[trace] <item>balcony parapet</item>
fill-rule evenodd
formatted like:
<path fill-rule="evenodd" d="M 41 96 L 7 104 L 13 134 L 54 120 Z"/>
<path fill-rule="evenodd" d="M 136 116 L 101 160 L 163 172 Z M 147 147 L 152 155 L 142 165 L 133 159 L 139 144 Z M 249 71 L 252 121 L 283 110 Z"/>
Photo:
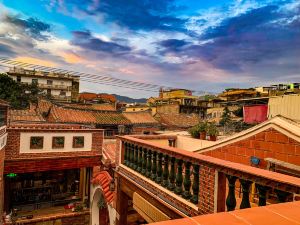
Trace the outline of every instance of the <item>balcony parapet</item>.
<path fill-rule="evenodd" d="M 270 190 L 277 195 L 277 201 L 282 202 L 289 201 L 294 194 L 300 194 L 300 179 L 298 178 L 232 162 L 227 161 L 172 147 L 164 146 L 141 139 L 144 137 L 122 136 L 117 138 L 121 141 L 121 147 L 119 167 L 123 170 L 129 168 L 125 175 L 133 177 L 132 179 L 138 179 L 134 175 L 139 174 L 145 181 L 150 180 L 166 190 L 170 191 L 182 199 L 190 202 L 199 208 L 198 214 L 204 214 L 225 211 L 225 204 L 228 211 L 235 210 L 237 202 L 235 194 L 235 186 L 238 179 L 242 188 L 242 200 L 239 208 L 250 208 L 250 199 L 249 201 L 250 186 L 255 183 L 258 194 L 258 205 L 263 206 L 267 204 L 267 194 Z M 228 190 L 227 197 L 225 191 Z"/>

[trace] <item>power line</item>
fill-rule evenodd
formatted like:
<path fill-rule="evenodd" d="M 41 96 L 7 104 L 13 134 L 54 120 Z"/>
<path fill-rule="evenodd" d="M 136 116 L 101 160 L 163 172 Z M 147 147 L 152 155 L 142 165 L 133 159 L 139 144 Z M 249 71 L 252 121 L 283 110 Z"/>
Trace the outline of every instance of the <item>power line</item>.
<path fill-rule="evenodd" d="M 95 83 L 112 86 L 138 90 L 145 91 L 153 92 L 157 92 L 160 88 L 167 89 L 176 89 L 178 88 L 153 84 L 149 83 L 132 81 L 128 80 L 120 79 L 107 75 L 99 75 L 80 72 L 62 69 L 60 68 L 42 66 L 40 65 L 21 62 L 15 60 L 11 60 L 7 58 L 0 57 L 0 65 L 9 68 L 19 67 L 25 69 L 42 71 L 51 73 L 61 73 L 80 77 L 81 80 L 86 82 Z M 197 91 L 191 90 L 194 92 L 204 95 L 209 93 L 202 91 Z"/>

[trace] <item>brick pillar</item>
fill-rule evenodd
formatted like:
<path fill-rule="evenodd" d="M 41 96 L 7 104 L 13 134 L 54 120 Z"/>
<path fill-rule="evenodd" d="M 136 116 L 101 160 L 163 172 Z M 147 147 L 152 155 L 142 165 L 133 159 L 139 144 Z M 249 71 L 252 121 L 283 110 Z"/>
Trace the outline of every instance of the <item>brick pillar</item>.
<path fill-rule="evenodd" d="M 225 212 L 225 208 L 226 194 L 226 177 L 224 173 L 218 172 L 217 188 L 216 199 L 217 197 L 216 204 L 217 204 L 216 209 L 217 212 Z"/>
<path fill-rule="evenodd" d="M 116 225 L 127 225 L 127 219 L 128 207 L 128 203 L 129 197 L 121 190 L 122 180 L 119 176 L 117 188 L 116 213 L 117 213 L 116 218 Z"/>

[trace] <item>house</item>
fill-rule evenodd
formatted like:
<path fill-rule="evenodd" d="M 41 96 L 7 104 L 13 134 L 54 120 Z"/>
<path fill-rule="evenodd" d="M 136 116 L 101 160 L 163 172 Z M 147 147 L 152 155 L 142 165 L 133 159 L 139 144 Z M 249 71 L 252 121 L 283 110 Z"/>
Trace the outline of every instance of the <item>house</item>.
<path fill-rule="evenodd" d="M 200 123 L 200 119 L 198 115 L 194 114 L 173 113 L 157 113 L 154 117 L 161 125 L 163 129 L 170 130 L 185 130 L 194 126 Z"/>
<path fill-rule="evenodd" d="M 11 78 L 17 82 L 28 84 L 36 84 L 39 88 L 43 90 L 44 93 L 56 101 L 63 102 L 69 102 L 78 100 L 79 90 L 79 83 L 80 77 L 78 76 L 62 73 L 49 72 L 32 70 L 22 69 L 24 68 L 13 67 L 7 73 Z"/>

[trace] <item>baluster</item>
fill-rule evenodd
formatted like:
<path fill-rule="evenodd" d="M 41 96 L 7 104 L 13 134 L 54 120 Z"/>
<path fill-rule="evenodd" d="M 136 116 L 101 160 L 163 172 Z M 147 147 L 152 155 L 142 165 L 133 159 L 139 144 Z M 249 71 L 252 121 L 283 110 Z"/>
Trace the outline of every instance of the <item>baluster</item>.
<path fill-rule="evenodd" d="M 191 162 L 186 161 L 184 164 L 185 166 L 185 173 L 183 185 L 184 185 L 184 190 L 183 195 L 182 193 L 183 198 L 188 199 L 190 199 L 191 195 L 190 189 L 191 187 L 190 172 Z"/>
<path fill-rule="evenodd" d="M 173 191 L 175 187 L 175 157 L 171 157 L 170 161 L 171 163 L 170 174 L 169 178 L 169 182 L 168 189 Z"/>
<path fill-rule="evenodd" d="M 147 150 L 145 147 L 143 150 L 142 166 L 142 174 L 145 175 L 146 175 L 147 167 Z"/>
<path fill-rule="evenodd" d="M 124 164 L 127 165 L 128 165 L 128 144 L 126 141 L 124 144 Z"/>
<path fill-rule="evenodd" d="M 228 180 L 228 187 L 229 185 L 228 195 L 226 201 L 227 211 L 231 211 L 235 210 L 236 205 L 235 190 L 235 184 L 237 177 L 229 175 L 226 175 L 226 176 Z"/>
<path fill-rule="evenodd" d="M 199 188 L 199 168 L 200 166 L 196 164 L 194 164 L 193 167 L 193 183 L 192 187 L 193 193 L 191 200 L 192 203 L 197 204 L 198 204 Z"/>
<path fill-rule="evenodd" d="M 151 176 L 152 160 L 151 162 L 152 151 L 150 150 L 148 150 L 147 157 L 147 169 L 146 176 L 150 178 Z"/>
<path fill-rule="evenodd" d="M 242 196 L 242 201 L 240 205 L 240 209 L 248 208 L 252 207 L 251 206 L 249 198 L 250 191 L 250 187 L 252 183 L 252 181 L 240 179 L 240 181 L 242 188 L 243 195 Z"/>
<path fill-rule="evenodd" d="M 138 156 L 138 163 L 137 172 L 141 173 L 142 169 L 143 157 L 142 153 L 143 155 L 143 151 L 142 147 L 139 147 Z"/>
<path fill-rule="evenodd" d="M 158 159 L 157 172 L 157 176 L 155 181 L 158 183 L 161 183 L 162 181 L 162 159 L 163 155 L 162 153 L 158 153 Z"/>
<path fill-rule="evenodd" d="M 275 189 L 274 192 L 276 193 L 277 197 L 277 202 L 279 203 L 283 203 L 287 201 L 287 197 L 291 194 L 290 193 L 283 191 Z"/>
<path fill-rule="evenodd" d="M 136 146 L 138 145 L 134 146 L 134 158 L 133 169 L 136 170 L 137 170 L 138 166 L 138 146 Z"/>
<path fill-rule="evenodd" d="M 130 144 L 130 149 L 129 147 L 130 151 L 130 160 L 129 167 L 132 168 L 133 168 L 134 164 L 134 145 L 132 144 Z"/>
<path fill-rule="evenodd" d="M 169 157 L 166 153 L 164 156 L 164 166 L 163 175 L 163 179 L 162 186 L 164 187 L 168 187 L 169 183 L 169 179 L 168 181 L 169 177 Z"/>
<path fill-rule="evenodd" d="M 271 188 L 262 185 L 256 184 L 256 188 L 257 188 L 259 193 L 258 196 L 259 194 L 259 199 L 258 206 L 266 206 L 267 195 L 266 197 L 267 191 Z"/>
<path fill-rule="evenodd" d="M 177 168 L 176 183 L 175 193 L 179 195 L 182 193 L 182 187 L 183 179 L 182 170 L 182 166 L 183 160 L 179 159 L 176 159 L 177 164 Z"/>
<path fill-rule="evenodd" d="M 157 163 L 157 153 L 155 150 L 152 155 L 152 166 L 151 170 L 152 174 L 151 175 L 151 179 L 154 180 L 156 179 Z"/>

